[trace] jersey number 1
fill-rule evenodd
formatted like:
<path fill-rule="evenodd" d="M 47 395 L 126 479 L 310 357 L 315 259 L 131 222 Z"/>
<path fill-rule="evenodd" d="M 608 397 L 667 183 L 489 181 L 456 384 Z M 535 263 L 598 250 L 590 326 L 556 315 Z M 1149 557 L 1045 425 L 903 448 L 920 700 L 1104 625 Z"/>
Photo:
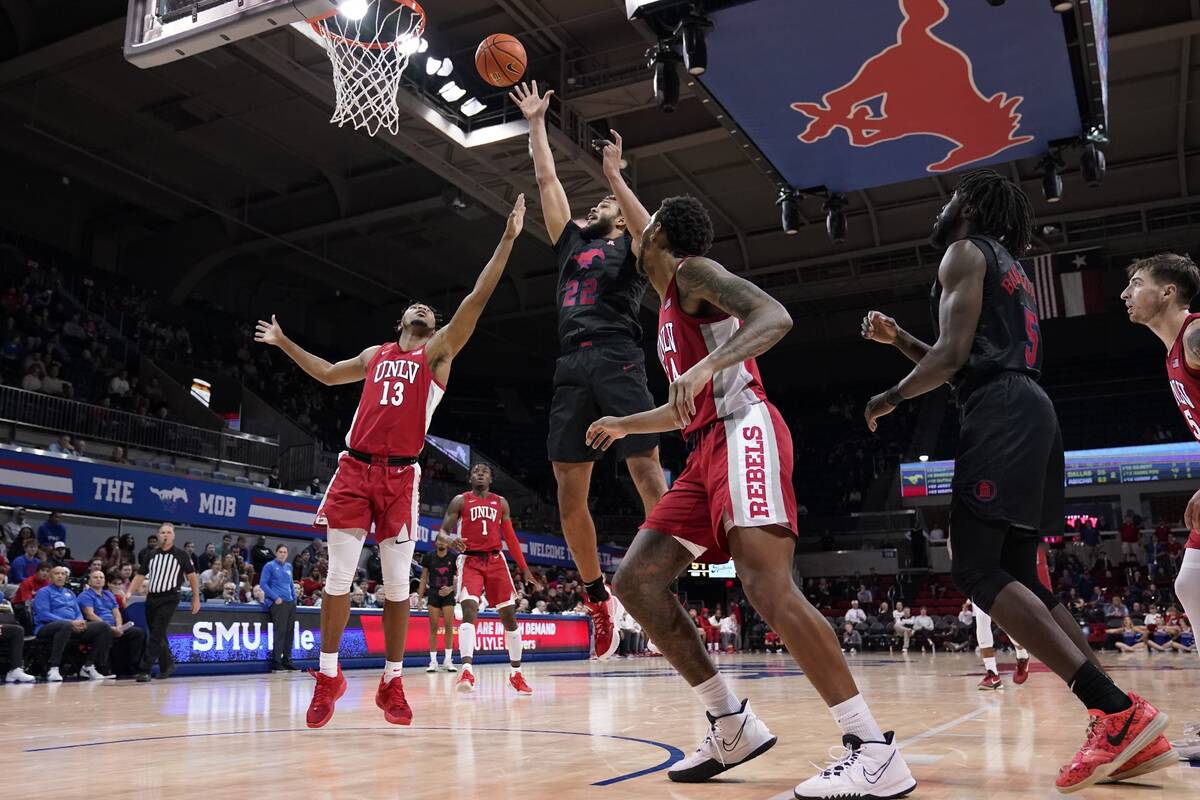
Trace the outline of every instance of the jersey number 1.
<path fill-rule="evenodd" d="M 394 383 L 388 381 L 383 381 L 383 387 L 379 404 L 384 405 L 400 406 L 403 402 L 404 396 L 404 381 L 398 381 Z"/>

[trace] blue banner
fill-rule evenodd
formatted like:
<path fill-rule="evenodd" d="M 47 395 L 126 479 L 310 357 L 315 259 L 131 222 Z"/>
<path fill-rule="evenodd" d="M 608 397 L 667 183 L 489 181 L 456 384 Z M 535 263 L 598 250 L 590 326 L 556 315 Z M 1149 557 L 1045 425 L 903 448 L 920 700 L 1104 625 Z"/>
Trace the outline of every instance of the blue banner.
<path fill-rule="evenodd" d="M 0 446 L 0 502 L 68 512 L 151 521 L 161 521 L 249 533 L 318 539 L 324 535 L 324 528 L 313 524 L 320 498 L 258 487 L 212 481 L 174 473 L 121 466 Z M 517 535 L 529 563 L 570 567 L 574 566 L 564 538 L 518 531 Z M 431 541 L 442 523 L 440 518 L 421 515 L 416 538 L 418 551 L 432 549 Z M 602 568 L 607 572 L 615 571 L 625 550 L 603 545 L 600 550 Z"/>

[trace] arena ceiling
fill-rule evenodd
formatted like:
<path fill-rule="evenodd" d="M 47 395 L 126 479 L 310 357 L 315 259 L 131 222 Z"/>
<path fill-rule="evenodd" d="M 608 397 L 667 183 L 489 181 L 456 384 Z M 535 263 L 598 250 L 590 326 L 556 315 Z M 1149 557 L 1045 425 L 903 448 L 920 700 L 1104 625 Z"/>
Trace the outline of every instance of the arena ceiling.
<path fill-rule="evenodd" d="M 524 136 L 468 150 L 411 114 L 396 135 L 369 136 L 329 126 L 330 82 L 326 55 L 294 30 L 286 29 L 146 71 L 123 60 L 124 3 L 96 2 L 87 17 L 66 19 L 44 0 L 4 0 L 0 7 L 0 150 L 7 160 L 3 226 L 70 250 L 82 259 L 127 275 L 179 300 L 194 292 L 249 318 L 274 309 L 299 321 L 311 335 L 345 347 L 372 340 L 410 296 L 449 306 L 468 288 L 501 232 L 500 214 L 521 190 L 532 200 L 531 223 L 484 323 L 489 344 L 474 348 L 480 365 L 499 353 L 519 353 L 543 365 L 553 358 L 554 263 L 541 223 Z M 624 0 L 427 0 L 430 45 L 465 67 L 478 41 L 493 31 L 519 35 L 531 57 L 530 74 L 556 88 L 572 122 L 553 132 L 562 175 L 575 211 L 581 215 L 604 191 L 595 155 L 577 143 L 613 126 L 625 136 L 630 178 L 648 207 L 673 194 L 695 194 L 708 205 L 718 232 L 713 257 L 765 286 L 789 305 L 798 322 L 791 345 L 852 339 L 861 310 L 872 305 L 925 317 L 924 303 L 938 255 L 924 245 L 933 219 L 952 187 L 952 175 L 857 191 L 850 195 L 848 238 L 839 246 L 828 240 L 817 201 L 805 203 L 799 235 L 783 235 L 773 185 L 685 84 L 678 110 L 667 116 L 650 99 L 646 31 L 625 21 Z M 1035 158 L 1005 168 L 1029 191 L 1039 214 L 1039 245 L 1049 249 L 1102 243 L 1113 261 L 1160 247 L 1194 247 L 1200 222 L 1200 85 L 1194 41 L 1200 30 L 1200 0 L 1112 3 L 1108 173 L 1102 189 L 1089 189 L 1070 159 L 1061 203 L 1045 204 Z"/>

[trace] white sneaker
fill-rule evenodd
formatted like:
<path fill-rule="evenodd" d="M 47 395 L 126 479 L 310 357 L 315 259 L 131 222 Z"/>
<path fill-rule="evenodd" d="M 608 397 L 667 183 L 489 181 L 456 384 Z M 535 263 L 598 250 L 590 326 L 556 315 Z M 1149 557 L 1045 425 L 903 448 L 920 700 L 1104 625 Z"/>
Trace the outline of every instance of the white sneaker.
<path fill-rule="evenodd" d="M 1181 761 L 1200 760 L 1200 722 L 1188 722 L 1184 724 L 1183 738 L 1171 743 L 1177 751 Z"/>
<path fill-rule="evenodd" d="M 5 680 L 9 683 L 32 683 L 36 681 L 35 677 L 25 672 L 20 666 L 9 671 L 6 675 Z"/>
<path fill-rule="evenodd" d="M 729 769 L 754 758 L 770 749 L 778 740 L 751 710 L 747 699 L 743 700 L 741 709 L 737 712 L 719 717 L 708 716 L 710 727 L 709 732 L 692 755 L 676 764 L 668 770 L 668 776 L 672 781 L 691 783 L 706 781 Z"/>
<path fill-rule="evenodd" d="M 438 671 L 438 665 L 436 661 L 431 661 L 424 672 L 430 673 L 434 673 Z"/>
<path fill-rule="evenodd" d="M 823 800 L 827 798 L 861 798 L 865 800 L 887 800 L 903 797 L 911 792 L 917 784 L 894 742 L 894 732 L 888 731 L 881 742 L 865 742 L 853 735 L 843 735 L 843 746 L 831 748 L 830 754 L 831 760 L 824 770 L 795 787 L 794 796 L 800 800 Z"/>
<path fill-rule="evenodd" d="M 450 660 L 444 660 L 443 667 L 446 671 L 451 672 L 457 672 L 457 666 Z"/>
<path fill-rule="evenodd" d="M 89 664 L 83 666 L 78 673 L 79 677 L 86 680 L 99 680 L 104 677 L 97 669 L 94 665 Z"/>
<path fill-rule="evenodd" d="M 48 671 L 46 678 L 47 682 L 62 682 L 63 680 L 58 667 L 51 667 Z"/>

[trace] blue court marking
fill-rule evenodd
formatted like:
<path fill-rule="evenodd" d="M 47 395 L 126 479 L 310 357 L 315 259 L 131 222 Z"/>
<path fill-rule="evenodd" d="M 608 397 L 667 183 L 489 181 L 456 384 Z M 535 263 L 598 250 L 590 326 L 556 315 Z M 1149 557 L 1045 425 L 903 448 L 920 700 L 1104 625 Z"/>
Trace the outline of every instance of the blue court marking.
<path fill-rule="evenodd" d="M 417 726 L 410 729 L 415 731 L 430 730 L 443 730 L 461 732 L 492 732 L 567 735 L 612 739 L 650 745 L 666 751 L 667 758 L 654 766 L 595 782 L 591 786 L 605 786 L 629 780 L 666 769 L 684 758 L 684 753 L 676 747 L 658 741 L 628 736 L 570 731 L 535 729 L 491 728 L 466 728 L 447 726 Z M 234 731 L 133 738 L 25 749 L 26 753 L 57 751 L 110 745 L 183 739 L 280 733 L 306 733 L 310 729 L 286 728 L 251 731 Z M 353 731 L 380 731 L 381 727 L 364 727 L 335 728 L 332 732 Z"/>

